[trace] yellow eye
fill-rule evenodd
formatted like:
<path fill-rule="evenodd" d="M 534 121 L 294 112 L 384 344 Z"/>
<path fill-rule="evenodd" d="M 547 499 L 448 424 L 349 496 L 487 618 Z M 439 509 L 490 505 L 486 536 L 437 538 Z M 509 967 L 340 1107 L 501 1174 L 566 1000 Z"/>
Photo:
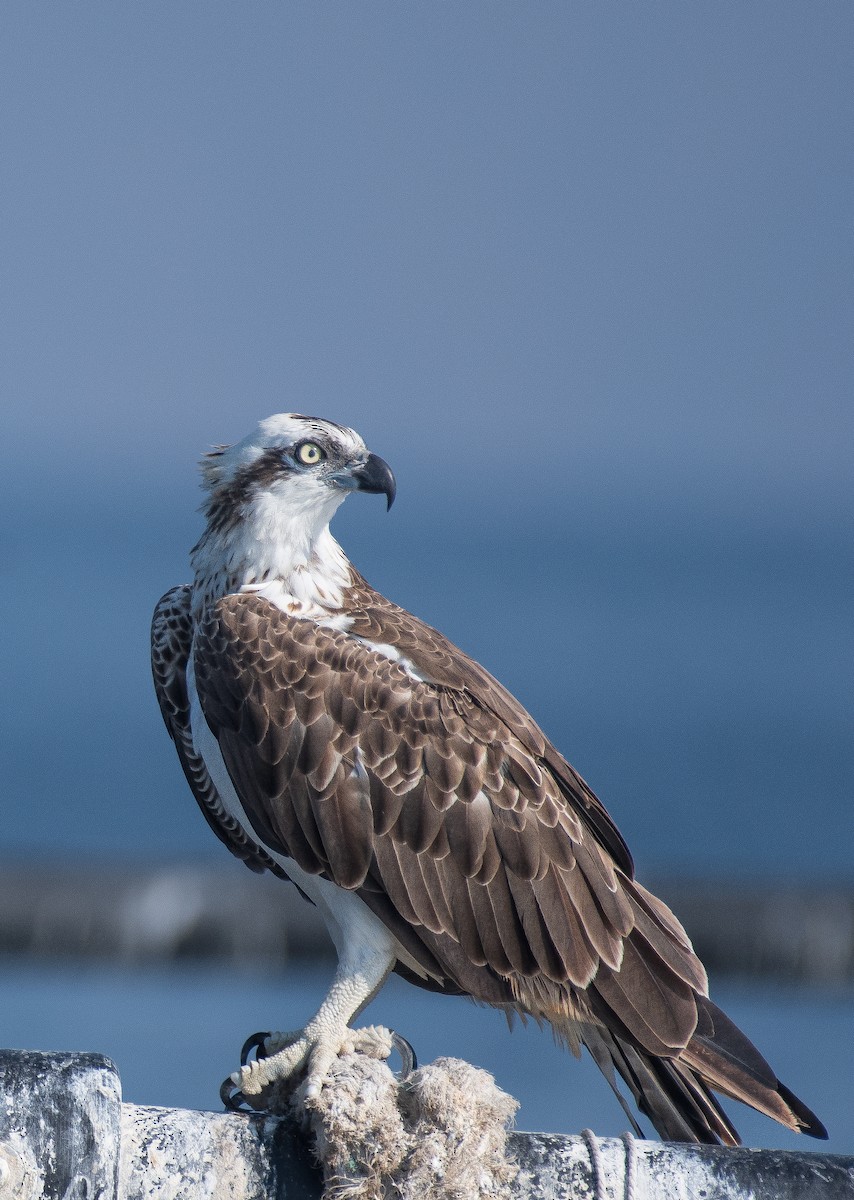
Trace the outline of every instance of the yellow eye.
<path fill-rule="evenodd" d="M 311 466 L 316 465 L 322 461 L 326 456 L 325 451 L 316 443 L 308 441 L 300 444 L 296 449 L 296 458 L 301 464 Z"/>

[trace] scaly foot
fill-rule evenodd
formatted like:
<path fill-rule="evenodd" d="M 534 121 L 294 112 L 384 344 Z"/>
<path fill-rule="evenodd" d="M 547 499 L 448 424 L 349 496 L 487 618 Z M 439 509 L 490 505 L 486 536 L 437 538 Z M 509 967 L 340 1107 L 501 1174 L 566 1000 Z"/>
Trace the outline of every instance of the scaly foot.
<path fill-rule="evenodd" d="M 360 1053 L 376 1059 L 387 1059 L 396 1048 L 403 1063 L 402 1077 L 415 1068 L 415 1056 L 409 1043 L 392 1031 L 378 1025 L 354 1030 L 346 1026 L 326 1026 L 311 1022 L 304 1029 L 288 1033 L 257 1034 L 248 1039 L 241 1055 L 242 1067 L 223 1082 L 220 1094 L 226 1107 L 240 1110 L 245 1106 L 256 1111 L 284 1111 L 298 1086 L 303 1100 L 316 1099 L 335 1059 L 345 1054 Z M 259 1056 L 253 1060 L 248 1057 L 254 1048 Z"/>

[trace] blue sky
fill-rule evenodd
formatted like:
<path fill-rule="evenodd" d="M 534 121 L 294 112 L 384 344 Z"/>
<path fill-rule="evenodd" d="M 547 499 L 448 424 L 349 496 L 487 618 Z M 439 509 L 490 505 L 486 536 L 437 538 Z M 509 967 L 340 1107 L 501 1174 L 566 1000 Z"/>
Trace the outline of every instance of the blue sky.
<path fill-rule="evenodd" d="M 0 368 L 13 479 L 26 490 L 34 453 L 56 486 L 129 492 L 172 486 L 207 443 L 235 440 L 262 414 L 289 409 L 326 413 L 355 426 L 405 469 L 404 483 L 427 491 L 438 476 L 476 492 L 500 484 L 524 501 L 532 474 L 560 500 L 568 478 L 597 483 L 605 493 L 682 504 L 688 497 L 750 516 L 837 505 L 845 495 L 851 431 L 852 99 L 849 70 L 853 15 L 850 3 L 603 6 L 595 3 L 145 3 L 11 1 L 4 9 L 0 109 L 4 351 Z"/>

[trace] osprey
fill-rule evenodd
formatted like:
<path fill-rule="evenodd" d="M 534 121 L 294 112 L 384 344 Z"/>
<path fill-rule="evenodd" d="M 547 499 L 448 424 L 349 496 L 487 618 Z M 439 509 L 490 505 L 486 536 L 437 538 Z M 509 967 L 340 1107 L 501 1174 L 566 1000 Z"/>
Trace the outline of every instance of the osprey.
<path fill-rule="evenodd" d="M 782 1082 L 751 1043 L 708 997 L 706 974 L 677 918 L 635 879 L 631 855 L 606 809 L 517 701 L 490 674 L 436 631 L 376 592 L 351 565 L 329 531 L 329 520 L 351 490 L 395 496 L 394 474 L 354 431 L 326 420 L 284 413 L 263 421 L 244 441 L 212 451 L 202 462 L 207 527 L 191 554 L 194 581 L 169 590 L 155 609 L 152 632 L 153 675 L 160 706 L 194 796 L 218 837 L 251 868 L 288 878 L 321 910 L 340 958 L 331 990 L 304 1030 L 260 1035 L 259 1056 L 230 1077 L 241 1096 L 267 1101 L 285 1081 L 305 1076 L 306 1094 L 316 1094 L 336 1056 L 360 1038 L 349 1026 L 393 970 L 418 985 L 545 1021 L 576 1055 L 584 1044 L 615 1089 L 615 1070 L 663 1138 L 734 1145 L 739 1138 L 712 1091 L 741 1100 L 792 1129 L 826 1138 L 822 1123 Z"/>

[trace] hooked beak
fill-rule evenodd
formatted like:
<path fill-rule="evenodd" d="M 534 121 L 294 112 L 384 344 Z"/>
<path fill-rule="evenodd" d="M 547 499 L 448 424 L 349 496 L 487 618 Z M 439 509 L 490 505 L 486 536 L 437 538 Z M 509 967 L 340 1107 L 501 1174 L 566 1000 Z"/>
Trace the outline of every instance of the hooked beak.
<path fill-rule="evenodd" d="M 391 506 L 396 496 L 396 482 L 391 469 L 385 461 L 371 452 L 364 464 L 352 470 L 349 474 L 354 488 L 367 493 L 384 494 L 387 499 L 387 512 Z"/>

